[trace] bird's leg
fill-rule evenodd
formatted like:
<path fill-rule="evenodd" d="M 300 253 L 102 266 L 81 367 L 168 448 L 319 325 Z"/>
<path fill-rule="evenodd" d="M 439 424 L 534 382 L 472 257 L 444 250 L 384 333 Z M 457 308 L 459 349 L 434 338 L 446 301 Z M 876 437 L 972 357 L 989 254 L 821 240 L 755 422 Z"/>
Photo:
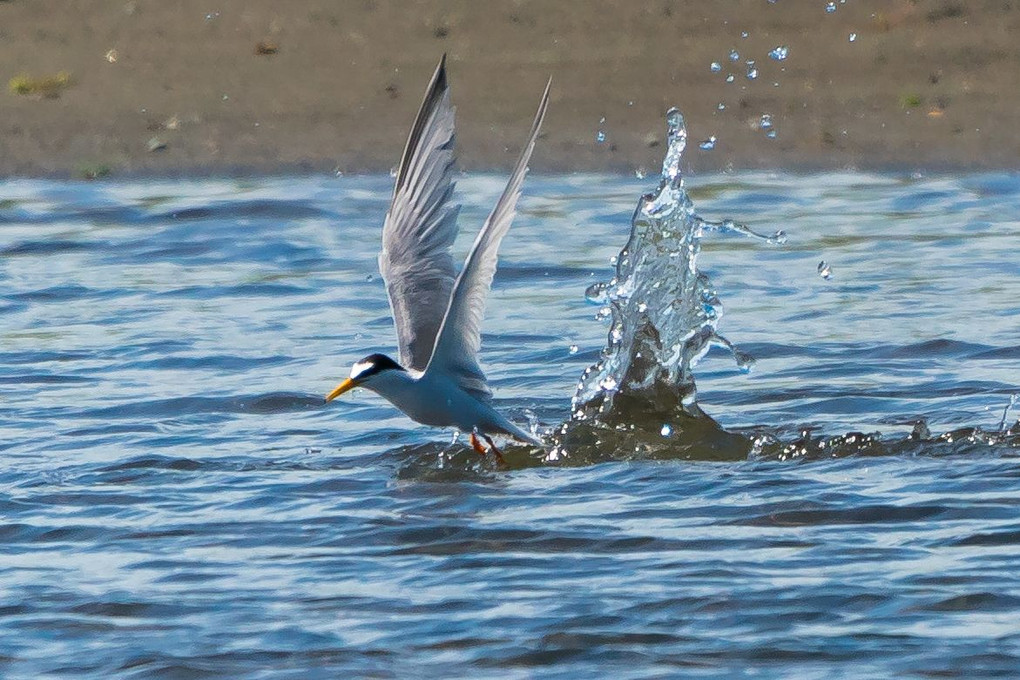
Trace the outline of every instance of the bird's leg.
<path fill-rule="evenodd" d="M 470 436 L 470 442 L 472 447 L 475 452 L 482 456 L 486 455 L 487 451 L 486 449 L 479 440 L 475 432 L 472 432 Z"/>
<path fill-rule="evenodd" d="M 490 447 L 490 451 L 494 454 L 498 462 L 503 465 L 506 465 L 506 462 L 502 455 L 501 451 L 497 448 L 492 439 L 487 435 L 483 433 L 482 436 Z"/>
<path fill-rule="evenodd" d="M 492 440 L 488 435 L 481 433 L 481 436 L 488 445 L 488 449 L 482 444 L 476 431 L 472 431 L 470 438 L 471 445 L 474 451 L 480 455 L 484 456 L 492 451 L 497 462 L 503 465 L 506 464 L 501 452 L 496 446 Z"/>

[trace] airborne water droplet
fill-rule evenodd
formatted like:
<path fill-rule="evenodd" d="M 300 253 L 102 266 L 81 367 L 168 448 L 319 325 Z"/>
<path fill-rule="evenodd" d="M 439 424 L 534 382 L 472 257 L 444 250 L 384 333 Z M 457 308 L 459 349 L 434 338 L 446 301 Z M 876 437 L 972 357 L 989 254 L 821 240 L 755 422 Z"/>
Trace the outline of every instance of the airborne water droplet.
<path fill-rule="evenodd" d="M 822 260 L 818 265 L 817 270 L 818 274 L 825 280 L 831 280 L 833 276 L 833 273 L 830 265 L 826 261 Z"/>
<path fill-rule="evenodd" d="M 766 113 L 762 114 L 759 123 L 760 129 L 766 130 L 772 127 L 772 118 L 770 114 Z"/>
<path fill-rule="evenodd" d="M 713 72 L 720 72 L 722 68 L 721 64 L 718 62 L 712 62 L 710 66 L 710 70 Z"/>
<path fill-rule="evenodd" d="M 608 286 L 604 283 L 600 282 L 592 285 L 587 288 L 585 292 L 585 296 L 588 302 L 595 304 L 604 305 L 608 300 Z"/>
<path fill-rule="evenodd" d="M 670 437 L 672 433 L 672 427 L 668 424 L 663 424 L 660 430 L 661 436 L 666 437 Z"/>
<path fill-rule="evenodd" d="M 579 350 L 579 349 L 578 345 L 574 344 L 573 344 L 568 347 L 568 353 L 571 355 L 577 354 Z"/>
<path fill-rule="evenodd" d="M 729 56 L 730 61 L 734 61 L 734 62 L 739 60 L 739 54 L 735 49 L 731 49 L 731 53 L 730 51 Z"/>
<path fill-rule="evenodd" d="M 699 149 L 707 151 L 715 149 L 716 137 L 713 135 L 708 138 L 707 140 L 703 141 L 699 144 Z"/>
<path fill-rule="evenodd" d="M 853 43 L 854 42 L 855 42 L 857 38 L 857 34 L 855 33 L 850 33 L 848 37 L 849 42 Z"/>
<path fill-rule="evenodd" d="M 832 13 L 836 11 L 836 3 L 834 2 L 829 2 L 826 4 L 825 11 L 828 13 Z"/>
<path fill-rule="evenodd" d="M 777 61 L 782 61 L 786 59 L 788 54 L 788 47 L 784 45 L 780 45 L 782 46 L 777 46 L 769 52 L 769 57 Z"/>
<path fill-rule="evenodd" d="M 725 80 L 728 83 L 733 83 L 735 78 L 733 74 L 728 74 Z"/>
<path fill-rule="evenodd" d="M 733 355 L 739 370 L 745 373 L 750 373 L 756 362 L 755 358 L 751 355 L 745 352 L 735 349 L 734 350 Z"/>

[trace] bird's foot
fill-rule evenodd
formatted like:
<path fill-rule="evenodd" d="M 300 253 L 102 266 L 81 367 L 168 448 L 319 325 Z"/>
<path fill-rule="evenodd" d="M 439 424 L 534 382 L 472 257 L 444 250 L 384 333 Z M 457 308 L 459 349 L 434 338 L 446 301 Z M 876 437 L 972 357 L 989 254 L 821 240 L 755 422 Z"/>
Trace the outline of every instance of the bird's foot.
<path fill-rule="evenodd" d="M 487 455 L 489 452 L 493 453 L 495 458 L 498 463 L 505 466 L 506 462 L 501 452 L 490 437 L 483 433 L 482 437 L 488 445 L 488 449 L 482 444 L 475 432 L 472 432 L 470 438 L 471 445 L 474 451 L 483 456 Z"/>
<path fill-rule="evenodd" d="M 494 444 L 493 440 L 487 435 L 483 433 L 482 436 L 485 440 L 489 446 L 489 450 L 493 453 L 496 459 L 500 464 L 505 466 L 506 462 L 501 452 L 498 447 Z"/>

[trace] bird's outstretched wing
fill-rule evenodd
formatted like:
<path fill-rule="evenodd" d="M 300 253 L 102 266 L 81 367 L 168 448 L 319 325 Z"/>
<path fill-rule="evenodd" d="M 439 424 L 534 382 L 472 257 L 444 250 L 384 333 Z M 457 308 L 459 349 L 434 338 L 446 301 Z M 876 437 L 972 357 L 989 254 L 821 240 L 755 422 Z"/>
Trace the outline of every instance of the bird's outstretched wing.
<path fill-rule="evenodd" d="M 379 257 L 380 271 L 386 284 L 396 330 L 400 363 L 406 368 L 424 370 L 430 358 L 455 281 L 455 266 L 449 251 L 457 235 L 457 217 L 460 206 L 450 202 L 454 161 L 454 109 L 451 105 L 443 55 L 429 85 L 409 136 L 398 169 L 393 196 L 384 224 L 382 250 Z"/>
<path fill-rule="evenodd" d="M 546 111 L 551 83 L 551 78 L 545 89 L 527 142 L 503 192 L 476 238 L 454 287 L 426 372 L 437 370 L 452 377 L 464 389 L 480 398 L 487 399 L 491 394 L 477 360 L 481 342 L 481 324 L 483 319 L 486 299 L 497 265 L 498 248 L 513 219 L 530 158 Z"/>

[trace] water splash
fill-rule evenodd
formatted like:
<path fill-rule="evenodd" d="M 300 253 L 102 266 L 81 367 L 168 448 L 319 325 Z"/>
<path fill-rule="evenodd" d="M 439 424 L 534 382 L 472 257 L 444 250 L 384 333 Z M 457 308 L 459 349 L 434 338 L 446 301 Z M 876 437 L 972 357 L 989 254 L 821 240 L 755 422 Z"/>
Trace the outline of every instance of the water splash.
<path fill-rule="evenodd" d="M 753 437 L 749 458 L 754 459 L 769 459 L 783 461 L 800 459 L 809 460 L 855 456 L 941 456 L 974 455 L 1011 453 L 1020 448 L 1020 420 L 1008 428 L 1003 423 L 994 431 L 979 427 L 963 427 L 933 435 L 924 419 L 916 422 L 908 435 L 884 436 L 880 433 L 851 432 L 833 436 L 813 435 L 810 429 L 803 429 L 797 438 L 785 442 L 782 436 L 769 432 L 762 432 Z"/>
<path fill-rule="evenodd" d="M 667 148 L 657 189 L 642 196 L 633 215 L 630 238 L 616 259 L 616 275 L 609 282 L 595 284 L 585 293 L 590 302 L 603 305 L 601 314 L 612 317 L 607 345 L 599 361 L 584 372 L 572 402 L 572 419 L 561 428 L 560 435 L 576 434 L 577 423 L 614 428 L 640 440 L 642 432 L 659 445 L 670 435 L 690 428 L 693 420 L 722 431 L 697 405 L 693 368 L 713 345 L 729 350 L 741 370 L 749 371 L 754 361 L 716 331 L 724 310 L 710 279 L 696 268 L 701 239 L 706 232 L 728 232 L 756 238 L 775 244 L 786 242 L 782 231 L 764 237 L 729 219 L 713 223 L 698 216 L 684 186 L 681 163 L 687 143 L 687 132 L 681 112 L 673 107 L 667 114 Z"/>
<path fill-rule="evenodd" d="M 1000 432 L 1006 432 L 1006 425 L 1009 413 L 1020 401 L 1020 393 L 1010 394 L 1008 402 L 1005 406 L 1003 412 L 1000 423 L 998 428 Z M 1020 425 L 1020 420 L 1018 420 L 1018 425 Z"/>

